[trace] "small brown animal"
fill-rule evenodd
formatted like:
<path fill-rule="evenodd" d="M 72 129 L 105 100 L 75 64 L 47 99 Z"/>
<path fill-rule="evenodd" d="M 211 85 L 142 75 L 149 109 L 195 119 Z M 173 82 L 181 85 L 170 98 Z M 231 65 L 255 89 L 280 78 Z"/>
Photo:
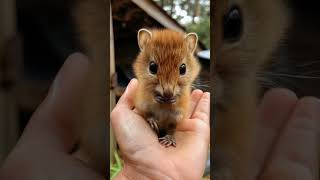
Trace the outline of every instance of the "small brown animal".
<path fill-rule="evenodd" d="M 223 1 L 215 1 L 214 8 L 215 6 L 213 37 L 213 53 L 215 57 L 212 64 L 213 92 L 214 101 L 216 105 L 216 114 L 212 115 L 217 119 L 215 130 L 214 158 L 214 179 L 234 179 L 239 180 L 252 179 L 252 171 L 254 164 L 254 143 L 257 127 L 256 107 L 259 102 L 258 95 L 261 94 L 262 85 L 260 84 L 258 75 L 267 65 L 272 59 L 272 54 L 281 42 L 282 38 L 284 37 L 290 22 L 290 14 L 284 1 L 280 0 L 271 0 L 267 1 L 259 0 L 227 0 Z"/>
<path fill-rule="evenodd" d="M 157 134 L 159 138 L 159 142 L 166 147 L 173 146 L 177 146 L 173 135 L 175 131 L 178 122 L 185 118 L 190 99 L 191 89 L 191 85 L 197 76 L 200 70 L 200 65 L 193 55 L 197 45 L 197 35 L 194 33 L 185 34 L 166 29 L 162 30 L 154 30 L 140 29 L 138 32 L 138 41 L 140 52 L 133 65 L 134 72 L 139 82 L 139 85 L 135 99 L 135 107 L 147 121 L 151 127 Z"/>

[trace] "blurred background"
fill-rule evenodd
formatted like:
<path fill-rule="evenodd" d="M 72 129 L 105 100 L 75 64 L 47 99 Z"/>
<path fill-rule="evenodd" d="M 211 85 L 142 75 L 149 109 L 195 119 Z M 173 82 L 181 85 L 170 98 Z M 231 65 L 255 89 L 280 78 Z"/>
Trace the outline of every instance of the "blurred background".
<path fill-rule="evenodd" d="M 80 45 L 77 39 L 71 15 L 71 6 L 70 1 L 54 0 L 41 1 L 41 0 L 5 0 L 0 2 L 0 94 L 0 165 L 11 149 L 15 144 L 21 134 L 31 115 L 46 95 L 50 85 L 54 77 L 70 53 L 81 50 Z"/>
<path fill-rule="evenodd" d="M 79 138 L 75 141 L 74 151 L 83 149 L 84 154 L 90 154 L 90 159 L 99 160 L 106 164 L 107 159 L 106 140 L 107 131 L 106 118 L 106 102 L 108 102 L 106 86 L 106 67 L 108 56 L 106 36 L 109 32 L 106 8 L 107 3 L 103 0 L 4 0 L 0 2 L 0 167 L 5 158 L 16 143 L 22 133 L 32 114 L 45 97 L 54 78 L 68 56 L 75 52 L 80 52 L 88 56 L 92 70 L 89 75 L 90 81 L 87 85 L 88 88 L 84 91 L 82 99 L 84 110 L 76 113 L 82 118 L 78 118 L 77 124 L 75 124 Z"/>
<path fill-rule="evenodd" d="M 184 26 L 187 32 L 196 32 L 198 35 L 201 42 L 202 42 L 206 49 L 210 49 L 210 0 L 154 0 L 157 4 L 167 12 L 171 17 L 177 21 L 183 26 Z"/>
<path fill-rule="evenodd" d="M 132 64 L 140 50 L 137 43 L 137 33 L 140 28 L 166 28 L 182 32 L 196 32 L 199 37 L 199 42 L 198 47 L 195 53 L 202 65 L 202 70 L 194 85 L 198 88 L 209 92 L 210 72 L 210 0 L 111 0 L 112 14 L 110 21 L 110 36 L 111 34 L 110 51 L 111 56 L 110 61 L 111 90 L 110 93 L 110 112 L 114 106 L 126 87 L 130 79 L 134 77 L 132 69 Z M 116 153 L 117 147 L 111 131 L 110 134 L 110 172 L 113 176 L 119 172 L 121 168 L 121 157 Z M 209 178 L 209 161 L 208 168 L 204 178 Z"/>

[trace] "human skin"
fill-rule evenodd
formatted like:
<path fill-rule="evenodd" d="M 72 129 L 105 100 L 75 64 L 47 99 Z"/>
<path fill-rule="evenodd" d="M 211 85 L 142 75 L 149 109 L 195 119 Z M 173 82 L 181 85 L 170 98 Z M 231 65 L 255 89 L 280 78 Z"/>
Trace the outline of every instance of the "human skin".
<path fill-rule="evenodd" d="M 210 136 L 209 116 L 210 112 L 210 93 L 197 90 L 193 91 L 188 116 L 189 118 L 183 120 L 178 125 L 175 134 L 177 146 L 165 148 L 158 141 L 157 136 L 142 117 L 134 109 L 133 98 L 139 82 L 134 78 L 128 86 L 125 92 L 111 113 L 111 120 L 116 139 L 120 148 L 121 154 L 124 161 L 124 166 L 122 170 L 115 179 L 163 179 L 182 179 L 186 180 L 190 179 L 200 179 L 203 175 L 209 148 Z"/>
<path fill-rule="evenodd" d="M 86 86 L 90 79 L 88 79 L 89 71 L 92 66 L 86 57 L 79 53 L 75 53 L 68 57 L 62 68 L 61 68 L 52 85 L 46 98 L 37 109 L 32 116 L 18 142 L 5 161 L 0 170 L 0 179 L 21 180 L 29 180 L 60 179 L 58 180 L 71 179 L 83 180 L 92 179 L 104 179 L 103 176 L 91 169 L 82 161 L 71 154 L 72 149 L 76 141 L 74 128 L 78 122 L 76 113 L 81 107 L 81 100 L 84 95 L 84 91 L 79 90 Z"/>
<path fill-rule="evenodd" d="M 46 179 L 105 179 L 89 167 L 83 162 L 70 153 L 75 143 L 75 135 L 73 128 L 77 122 L 75 114 L 79 107 L 79 101 L 83 95 L 83 91 L 76 90 L 83 88 L 89 80 L 88 73 L 91 67 L 90 63 L 86 57 L 76 52 L 68 58 L 56 77 L 47 96 L 32 116 L 20 139 L 5 161 L 0 170 L 0 179 L 18 180 L 23 179 L 41 180 Z M 200 179 L 203 173 L 209 141 L 209 94 L 198 90 L 193 92 L 190 107 L 190 118 L 182 122 L 178 128 L 176 148 L 165 148 L 159 145 L 155 134 L 141 116 L 132 109 L 132 101 L 131 96 L 136 85 L 130 83 L 129 88 L 120 100 L 112 114 L 112 125 L 124 159 L 124 167 L 116 179 Z M 302 179 L 307 180 L 318 179 L 319 159 L 320 102 L 317 98 L 309 97 L 298 99 L 293 92 L 283 89 L 275 89 L 266 93 L 259 107 L 258 118 L 259 124 L 257 134 L 255 161 L 256 163 L 252 171 L 253 179 L 266 180 L 289 180 Z"/>
<path fill-rule="evenodd" d="M 285 89 L 273 89 L 265 95 L 259 108 L 258 116 L 259 124 L 256 139 L 255 167 L 253 171 L 253 175 L 254 179 L 269 180 L 298 180 L 302 179 L 306 180 L 319 179 L 319 147 L 320 115 L 320 100 L 314 97 L 306 97 L 299 99 L 296 96 L 293 92 Z"/>
<path fill-rule="evenodd" d="M 293 92 L 285 89 L 273 89 L 267 92 L 259 106 L 258 115 L 258 127 L 256 138 L 254 160 L 254 165 L 251 172 L 252 180 L 260 179 L 261 180 L 280 180 L 303 179 L 307 180 L 318 179 L 319 140 L 320 107 L 320 103 L 319 99 L 312 97 L 306 97 L 298 99 Z M 204 163 L 204 159 L 199 160 L 199 156 L 205 157 L 205 150 L 200 151 L 198 146 L 194 145 L 200 141 L 191 141 L 185 148 L 167 149 L 159 146 L 155 136 L 144 121 L 133 109 L 132 100 L 130 97 L 134 92 L 135 85 L 131 84 L 126 93 L 113 112 L 112 117 L 112 123 L 124 160 L 124 168 L 115 179 L 201 179 L 202 168 L 197 171 L 199 165 Z M 202 92 L 197 91 L 192 94 L 194 105 L 198 100 Z M 190 163 L 185 158 L 190 156 L 194 156 L 199 161 Z M 182 152 L 188 148 L 190 148 L 189 154 Z M 196 136 L 205 140 L 206 136 L 198 135 Z M 182 136 L 185 140 L 188 136 Z M 143 138 L 143 142 L 138 140 Z"/>

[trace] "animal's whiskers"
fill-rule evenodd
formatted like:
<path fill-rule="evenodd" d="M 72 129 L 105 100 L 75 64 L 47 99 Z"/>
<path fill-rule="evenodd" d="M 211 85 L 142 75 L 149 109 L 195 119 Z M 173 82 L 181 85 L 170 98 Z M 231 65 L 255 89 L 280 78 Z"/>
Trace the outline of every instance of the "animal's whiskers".
<path fill-rule="evenodd" d="M 264 72 L 265 75 L 272 76 L 277 76 L 290 78 L 303 79 L 320 79 L 320 76 L 309 76 L 305 75 L 291 74 L 282 73 L 268 72 Z"/>

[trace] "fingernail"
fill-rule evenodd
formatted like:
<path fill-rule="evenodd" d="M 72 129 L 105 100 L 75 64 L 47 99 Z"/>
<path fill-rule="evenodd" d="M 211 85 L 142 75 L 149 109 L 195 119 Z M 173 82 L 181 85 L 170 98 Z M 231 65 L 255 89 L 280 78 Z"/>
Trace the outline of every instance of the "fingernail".
<path fill-rule="evenodd" d="M 57 74 L 49 90 L 48 95 L 49 96 L 54 96 L 57 90 L 58 89 L 63 86 L 68 86 L 70 82 L 74 79 L 82 78 L 77 76 L 85 76 L 87 72 L 88 74 L 89 66 L 90 62 L 86 56 L 80 53 L 73 53 L 66 59 L 63 65 Z"/>
<path fill-rule="evenodd" d="M 266 92 L 263 98 L 263 102 L 266 99 L 276 99 L 283 98 L 293 100 L 297 100 L 297 96 L 296 95 L 293 91 L 283 88 L 274 88 Z"/>
<path fill-rule="evenodd" d="M 210 100 L 210 93 L 208 92 L 204 92 L 203 95 L 205 98 L 209 98 Z"/>
<path fill-rule="evenodd" d="M 192 93 L 196 93 L 203 94 L 203 91 L 199 89 L 196 89 L 192 91 Z"/>
<path fill-rule="evenodd" d="M 137 79 L 136 78 L 132 78 L 128 84 L 126 88 L 125 93 L 127 93 L 128 89 L 130 89 L 132 85 L 134 85 L 137 81 Z"/>
<path fill-rule="evenodd" d="M 313 97 L 304 97 L 297 103 L 296 110 L 294 114 L 295 117 L 302 117 L 308 119 L 319 119 L 320 117 L 320 111 L 319 113 L 320 105 L 320 99 Z"/>

